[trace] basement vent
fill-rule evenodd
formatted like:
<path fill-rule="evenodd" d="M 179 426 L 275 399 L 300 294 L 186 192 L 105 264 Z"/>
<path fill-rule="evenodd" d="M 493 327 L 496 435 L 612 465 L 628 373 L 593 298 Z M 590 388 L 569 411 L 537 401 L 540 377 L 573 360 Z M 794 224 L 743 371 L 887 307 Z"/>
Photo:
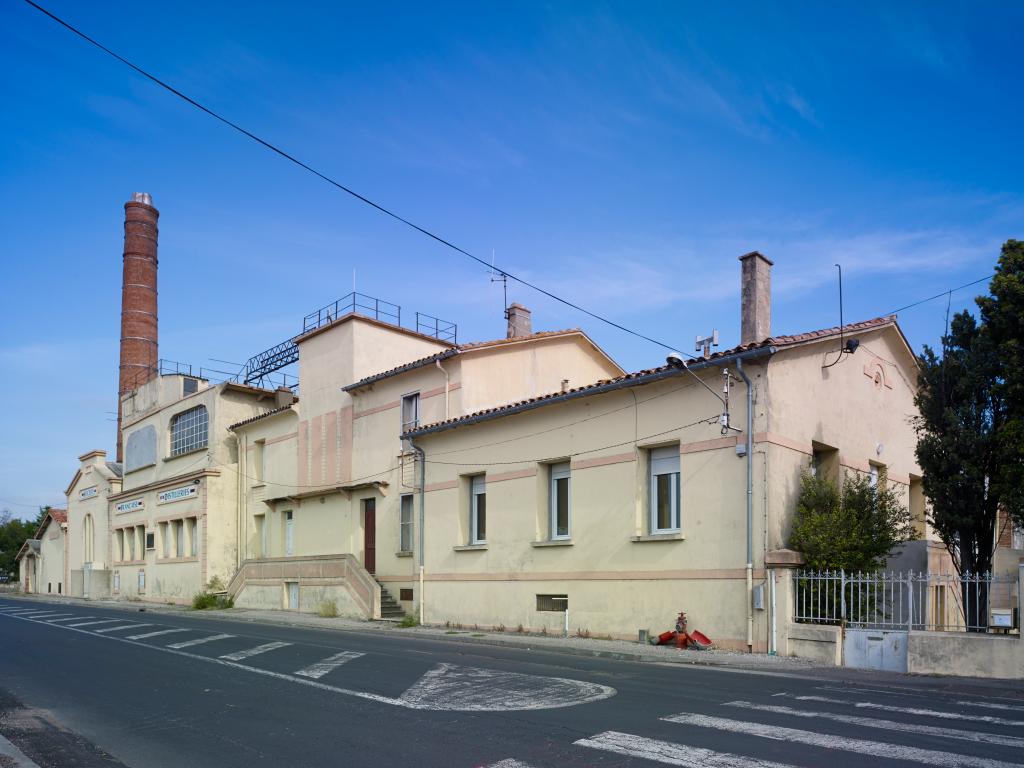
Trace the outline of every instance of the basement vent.
<path fill-rule="evenodd" d="M 198 392 L 198 379 L 189 377 L 183 377 L 183 397 Z"/>
<path fill-rule="evenodd" d="M 413 601 L 414 597 L 412 588 L 400 588 L 400 593 L 399 597 L 400 601 Z"/>
<path fill-rule="evenodd" d="M 565 594 L 536 594 L 536 610 L 543 612 L 564 612 L 568 607 L 568 596 Z"/>

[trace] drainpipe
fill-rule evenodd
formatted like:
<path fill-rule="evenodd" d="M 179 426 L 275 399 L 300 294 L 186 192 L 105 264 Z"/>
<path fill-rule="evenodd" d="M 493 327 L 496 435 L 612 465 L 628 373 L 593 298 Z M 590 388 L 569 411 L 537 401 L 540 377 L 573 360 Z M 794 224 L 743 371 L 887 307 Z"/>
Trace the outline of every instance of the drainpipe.
<path fill-rule="evenodd" d="M 425 532 L 425 454 L 423 449 L 416 445 L 412 438 L 409 438 L 409 444 L 418 457 L 419 471 L 419 506 L 418 539 L 419 581 L 419 623 L 425 624 L 424 564 L 425 548 L 424 544 Z"/>
<path fill-rule="evenodd" d="M 236 572 L 241 566 L 243 558 L 243 525 L 244 481 L 243 477 L 246 470 L 244 462 L 245 453 L 241 436 L 236 433 L 233 436 L 235 440 L 238 459 L 237 465 L 236 480 Z"/>
<path fill-rule="evenodd" d="M 434 361 L 437 368 L 445 377 L 445 400 L 444 417 L 447 421 L 449 417 L 449 386 L 450 378 L 448 372 L 442 367 L 440 359 Z"/>
<path fill-rule="evenodd" d="M 753 536 L 752 526 L 753 466 L 753 390 L 751 381 L 744 371 L 742 358 L 736 358 L 736 369 L 746 386 L 746 539 L 746 579 L 747 601 L 747 638 L 748 652 L 752 653 L 753 641 Z"/>

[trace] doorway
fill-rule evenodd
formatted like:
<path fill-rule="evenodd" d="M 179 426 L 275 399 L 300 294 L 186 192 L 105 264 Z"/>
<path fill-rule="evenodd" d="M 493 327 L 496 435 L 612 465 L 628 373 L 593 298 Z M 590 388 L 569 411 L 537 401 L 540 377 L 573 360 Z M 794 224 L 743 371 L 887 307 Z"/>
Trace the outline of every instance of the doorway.
<path fill-rule="evenodd" d="M 364 522 L 364 567 L 370 573 L 375 573 L 375 498 L 367 498 L 362 501 Z"/>
<path fill-rule="evenodd" d="M 287 592 L 288 608 L 291 610 L 299 610 L 299 582 L 286 582 Z"/>

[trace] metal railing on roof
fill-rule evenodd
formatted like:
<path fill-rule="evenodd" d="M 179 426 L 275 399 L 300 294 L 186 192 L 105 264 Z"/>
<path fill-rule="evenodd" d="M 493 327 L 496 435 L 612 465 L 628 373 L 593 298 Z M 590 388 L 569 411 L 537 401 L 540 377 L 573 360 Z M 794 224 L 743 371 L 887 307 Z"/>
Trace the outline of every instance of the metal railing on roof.
<path fill-rule="evenodd" d="M 439 340 L 449 342 L 453 344 L 457 343 L 457 325 L 453 322 L 442 320 L 433 316 L 418 312 L 415 312 L 415 319 L 416 322 L 415 329 L 417 333 L 432 336 Z"/>
<path fill-rule="evenodd" d="M 303 334 L 329 324 L 342 316 L 355 313 L 381 321 L 401 326 L 401 306 L 363 294 L 352 292 L 346 296 L 304 317 Z"/>

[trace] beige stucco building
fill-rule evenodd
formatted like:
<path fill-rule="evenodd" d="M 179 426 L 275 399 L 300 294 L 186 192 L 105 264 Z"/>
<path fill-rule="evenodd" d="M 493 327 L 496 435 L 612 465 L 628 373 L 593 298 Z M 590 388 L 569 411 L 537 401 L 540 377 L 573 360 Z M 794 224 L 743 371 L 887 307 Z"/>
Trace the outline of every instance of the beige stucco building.
<path fill-rule="evenodd" d="M 117 495 L 121 491 L 122 479 L 122 465 L 106 460 L 106 451 L 94 450 L 79 457 L 79 467 L 66 490 L 68 523 L 67 558 L 67 593 L 74 597 L 110 597 L 111 575 L 109 568 L 109 497 Z"/>
<path fill-rule="evenodd" d="M 66 576 L 65 572 L 68 520 L 66 510 L 50 508 L 43 518 L 33 538 L 26 541 L 20 549 L 17 558 L 19 565 L 19 578 L 22 591 L 31 594 L 47 594 L 60 595 L 65 593 Z"/>
<path fill-rule="evenodd" d="M 230 383 L 212 385 L 204 379 L 176 374 L 157 375 L 122 398 L 124 458 L 120 488 L 111 487 L 106 497 L 107 529 L 106 545 L 98 555 L 110 570 L 110 590 L 115 596 L 184 604 L 213 580 L 226 585 L 239 566 L 238 470 L 237 445 L 227 427 L 234 422 L 275 408 L 277 392 Z"/>

